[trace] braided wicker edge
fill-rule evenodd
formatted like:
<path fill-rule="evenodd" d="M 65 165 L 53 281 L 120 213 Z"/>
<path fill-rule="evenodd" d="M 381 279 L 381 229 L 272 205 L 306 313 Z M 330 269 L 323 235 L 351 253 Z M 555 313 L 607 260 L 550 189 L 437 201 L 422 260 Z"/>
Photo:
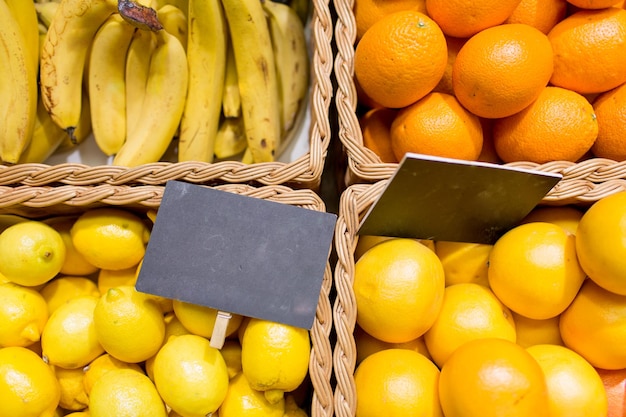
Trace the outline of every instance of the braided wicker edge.
<path fill-rule="evenodd" d="M 137 186 L 101 184 L 96 186 L 74 186 L 70 185 L 52 186 L 24 186 L 12 187 L 0 186 L 0 214 L 16 214 L 36 219 L 57 215 L 72 215 L 80 213 L 90 208 L 109 206 L 121 207 L 145 212 L 149 209 L 159 209 L 165 187 L 147 185 Z M 330 340 L 332 325 L 332 314 L 330 296 L 333 280 L 330 263 L 327 261 L 314 323 L 310 332 L 312 345 L 309 366 L 309 373 L 313 388 L 311 411 L 312 417 L 331 417 L 333 413 L 333 390 L 331 385 L 332 367 L 332 352 Z M 255 187 L 245 184 L 221 184 L 212 188 L 256 198 L 264 199 L 317 211 L 326 212 L 325 202 L 313 191 L 308 189 L 294 189 L 281 185 Z"/>
<path fill-rule="evenodd" d="M 276 162 L 252 164 L 247 165 L 237 161 L 228 161 L 212 163 L 192 162 L 162 162 L 147 164 L 131 168 L 105 165 L 99 166 L 89 166 L 84 164 L 66 163 L 57 165 L 37 164 L 0 165 L 0 186 L 9 185 L 20 185 L 41 186 L 62 184 L 79 186 L 103 184 L 118 185 L 132 184 L 163 185 L 168 180 L 182 180 L 193 183 L 212 185 L 222 183 L 253 183 L 259 185 L 274 185 L 287 184 L 293 188 L 303 188 L 318 189 L 320 182 L 325 160 L 331 137 L 329 114 L 330 103 L 333 96 L 333 86 L 331 80 L 332 67 L 334 58 L 331 44 L 333 32 L 333 23 L 328 0 L 312 0 L 311 37 L 313 46 L 311 66 L 311 85 L 309 94 L 311 117 L 311 125 L 309 129 L 309 151 L 304 155 L 289 163 Z"/>
<path fill-rule="evenodd" d="M 369 183 L 391 178 L 399 164 L 382 163 L 378 156 L 363 145 L 363 139 L 356 112 L 358 100 L 353 77 L 354 73 L 354 45 L 356 38 L 356 27 L 353 10 L 354 0 L 333 0 L 337 16 L 335 28 L 335 41 L 337 48 L 334 69 L 337 84 L 335 99 L 338 116 L 338 136 L 347 156 L 347 166 L 345 184 L 349 186 L 356 183 Z M 563 177 L 559 184 L 551 190 L 543 200 L 544 204 L 588 204 L 601 198 L 621 190 L 626 190 L 626 161 L 619 162 L 601 158 L 593 158 L 579 162 L 557 161 L 544 164 L 525 162 L 503 164 L 507 166 L 523 168 L 544 172 L 561 174 Z"/>

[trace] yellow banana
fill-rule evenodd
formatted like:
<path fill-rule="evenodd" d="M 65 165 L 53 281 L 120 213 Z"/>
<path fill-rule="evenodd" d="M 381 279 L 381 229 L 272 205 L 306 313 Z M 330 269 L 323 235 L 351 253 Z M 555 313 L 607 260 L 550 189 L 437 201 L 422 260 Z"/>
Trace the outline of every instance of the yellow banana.
<path fill-rule="evenodd" d="M 187 58 L 184 50 L 177 38 L 164 30 L 156 32 L 157 38 L 157 46 L 152 55 L 144 100 L 141 114 L 137 123 L 132 129 L 128 130 L 126 141 L 113 159 L 113 165 L 126 166 L 130 167 L 159 161 L 167 149 L 179 125 L 184 106 L 188 83 Z"/>
<path fill-rule="evenodd" d="M 187 48 L 188 34 L 188 23 L 186 14 L 178 7 L 172 4 L 165 4 L 158 9 L 157 12 L 158 17 L 163 26 L 164 30 L 177 37 L 186 51 Z"/>
<path fill-rule="evenodd" d="M 236 65 L 234 57 L 234 52 L 230 43 L 228 44 L 225 68 L 225 72 L 224 87 L 222 101 L 222 112 L 225 117 L 239 117 L 241 113 L 241 102 L 239 90 Z"/>
<path fill-rule="evenodd" d="M 247 144 L 243 122 L 242 118 L 238 117 L 234 118 L 223 118 L 220 123 L 215 143 L 215 156 L 219 159 L 224 159 L 231 158 L 242 153 L 246 149 Z"/>
<path fill-rule="evenodd" d="M 219 0 L 190 0 L 188 9 L 189 37 L 187 51 L 189 66 L 189 88 L 186 103 L 181 122 L 178 151 L 178 161 L 193 161 L 212 162 L 214 155 L 214 145 L 219 123 L 225 70 L 227 34 L 223 12 Z"/>
<path fill-rule="evenodd" d="M 36 74 L 38 72 L 39 64 L 39 41 L 38 18 L 34 2 L 27 0 L 5 0 L 13 16 L 21 30 L 24 37 L 27 52 L 29 55 L 30 63 L 33 67 Z"/>
<path fill-rule="evenodd" d="M 72 138 L 66 133 L 63 141 L 59 146 L 58 151 L 65 151 L 74 148 L 82 143 L 90 136 L 92 132 L 90 98 L 85 86 L 81 98 L 81 112 L 78 125 L 74 132 L 74 137 Z"/>
<path fill-rule="evenodd" d="M 0 1 L 0 134 L 0 157 L 4 163 L 16 163 L 30 140 L 34 127 L 37 103 L 37 74 L 33 65 L 21 30 L 17 22 L 13 17 L 10 9 L 5 1 Z"/>
<path fill-rule="evenodd" d="M 91 122 L 95 141 L 100 150 L 107 156 L 113 155 L 119 151 L 126 138 L 126 84 L 125 80 L 126 64 L 126 54 L 136 29 L 122 18 L 119 14 L 113 14 L 101 26 L 94 37 L 89 58 L 89 69 L 87 83 L 91 106 Z"/>
<path fill-rule="evenodd" d="M 58 126 L 51 118 L 43 104 L 42 100 L 38 100 L 37 113 L 33 133 L 30 141 L 28 145 L 21 154 L 18 163 L 42 163 L 51 156 L 64 140 L 67 136 L 65 131 Z"/>
<path fill-rule="evenodd" d="M 52 2 L 38 3 L 33 3 L 36 10 L 39 22 L 43 23 L 47 28 L 49 27 L 59 6 L 59 2 L 50 1 Z"/>
<path fill-rule="evenodd" d="M 180 9 L 186 15 L 184 16 L 188 16 L 188 10 L 189 0 L 155 0 L 157 4 L 152 7 L 158 9 L 165 5 L 173 5 Z"/>
<path fill-rule="evenodd" d="M 271 0 L 263 1 L 263 6 L 267 13 L 275 58 L 281 96 L 282 121 L 283 135 L 291 130 L 295 123 L 296 117 L 308 92 L 309 82 L 309 60 L 306 37 L 303 25 L 295 10 L 288 5 Z"/>
<path fill-rule="evenodd" d="M 243 120 L 245 125 L 248 147 L 255 163 L 275 161 L 276 146 L 280 141 L 281 134 L 278 83 L 274 62 L 274 55 L 268 26 L 262 4 L 259 0 L 222 0 L 229 28 L 230 36 L 233 47 L 238 75 Z"/>
<path fill-rule="evenodd" d="M 150 65 L 150 60 L 156 45 L 156 34 L 153 32 L 139 30 L 134 33 L 133 38 L 128 49 L 126 59 L 126 119 L 127 131 L 131 131 L 140 119 L 141 115 Z"/>

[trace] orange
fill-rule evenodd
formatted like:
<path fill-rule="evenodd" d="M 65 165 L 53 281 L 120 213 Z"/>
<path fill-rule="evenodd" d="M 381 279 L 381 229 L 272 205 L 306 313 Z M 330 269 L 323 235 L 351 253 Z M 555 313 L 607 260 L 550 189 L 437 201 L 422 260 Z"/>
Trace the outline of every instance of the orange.
<path fill-rule="evenodd" d="M 585 213 L 578 224 L 576 243 L 576 248 L 581 266 L 590 278 L 603 288 L 622 295 L 626 295 L 626 234 L 626 190 L 603 198 L 595 202 Z"/>
<path fill-rule="evenodd" d="M 592 366 L 581 356 L 567 347 L 547 344 L 530 346 L 527 351 L 534 357 L 542 369 L 547 381 L 550 416 L 555 417 L 606 417 L 608 408 L 606 392 L 601 378 Z"/>
<path fill-rule="evenodd" d="M 410 105 L 426 95 L 437 85 L 445 70 L 447 59 L 447 48 L 444 34 L 436 23 L 425 14 L 415 11 L 400 11 L 386 16 L 369 28 L 357 45 L 354 56 L 354 73 L 357 81 L 367 96 L 384 107 L 401 108 Z"/>
<path fill-rule="evenodd" d="M 550 80 L 551 84 L 582 93 L 598 93 L 607 91 L 618 86 L 626 81 L 626 10 L 615 8 L 606 8 L 595 10 L 581 10 L 561 20 L 547 35 L 554 51 L 554 70 Z"/>
<path fill-rule="evenodd" d="M 626 413 L 626 368 L 617 370 L 607 370 L 595 368 L 603 382 L 607 396 L 608 406 L 608 413 L 606 417 L 623 417 Z"/>
<path fill-rule="evenodd" d="M 576 256 L 575 237 L 556 225 L 543 222 L 534 222 L 517 226 L 507 232 L 496 241 L 490 255 L 488 277 L 491 288 L 499 299 L 508 307 L 517 313 L 533 319 L 546 319 L 557 316 L 565 310 L 575 297 L 585 278 L 585 274 L 579 264 Z"/>
<path fill-rule="evenodd" d="M 558 225 L 568 232 L 575 235 L 579 222 L 583 215 L 583 212 L 574 206 L 541 206 L 535 208 L 521 220 L 521 224 L 533 222 L 546 222 Z"/>
<path fill-rule="evenodd" d="M 602 288 L 588 278 L 571 304 L 561 315 L 560 324 L 561 335 L 565 345 L 580 354 L 595 367 L 612 370 L 626 368 L 626 351 L 623 347 L 626 343 L 626 296 L 613 293 Z"/>
<path fill-rule="evenodd" d="M 454 62 L 459 51 L 468 39 L 466 38 L 459 38 L 448 36 L 446 34 L 446 41 L 448 54 L 448 58 L 446 68 L 442 77 L 437 85 L 432 91 L 454 95 L 454 92 L 452 84 L 452 70 Z"/>
<path fill-rule="evenodd" d="M 574 162 L 578 160 L 590 150 L 598 134 L 598 124 L 592 105 L 580 94 L 564 88 L 549 86 L 543 89 L 536 100 L 523 110 L 513 115 L 495 121 L 493 128 L 493 134 L 495 149 L 502 160 L 506 162 L 527 161 L 538 163 L 545 163 L 558 160 Z"/>
<path fill-rule="evenodd" d="M 546 34 L 561 20 L 567 15 L 567 0 L 522 0 L 505 22 L 506 23 L 523 23 L 534 27 Z"/>
<path fill-rule="evenodd" d="M 394 12 L 406 10 L 411 10 L 426 13 L 426 9 L 425 0 L 359 0 L 354 2 L 353 6 L 353 10 L 357 31 L 356 36 L 358 41 L 371 26 L 383 17 Z"/>
<path fill-rule="evenodd" d="M 435 244 L 435 251 L 443 266 L 445 274 L 445 280 L 446 286 L 462 283 L 476 283 L 489 287 L 487 275 L 489 255 L 493 246 L 486 244 L 444 241 L 437 241 Z"/>
<path fill-rule="evenodd" d="M 620 2 L 613 0 L 567 0 L 567 2 L 577 7 L 584 9 L 600 9 L 610 7 L 619 4 Z"/>
<path fill-rule="evenodd" d="M 471 112 L 484 118 L 499 118 L 509 116 L 522 110 L 533 102 L 548 83 L 553 71 L 553 57 L 551 45 L 546 35 L 534 27 L 523 24 L 502 24 L 482 31 L 468 39 L 457 55 L 452 72 L 452 81 L 455 94 L 459 101 Z"/>
<path fill-rule="evenodd" d="M 356 410 L 355 417 L 407 416 L 443 417 L 438 397 L 439 369 L 426 357 L 414 351 L 402 349 L 388 349 L 370 355 L 360 363 L 355 372 L 354 379 L 356 394 Z"/>
<path fill-rule="evenodd" d="M 519 0 L 491 0 L 478 2 L 469 0 L 426 0 L 426 6 L 428 13 L 441 27 L 445 34 L 457 37 L 469 37 L 487 28 L 498 25 L 505 21 L 521 1 Z"/>
<path fill-rule="evenodd" d="M 508 340 L 493 338 L 485 338 L 471 341 L 458 348 L 440 370 L 439 393 L 442 408 L 446 417 L 497 417 L 501 416 L 514 417 L 549 417 L 547 385 L 542 371 L 536 360 L 522 347 Z"/>
<path fill-rule="evenodd" d="M 423 336 L 411 341 L 403 343 L 390 343 L 379 340 L 370 335 L 357 325 L 354 332 L 357 354 L 357 358 L 356 363 L 359 364 L 367 357 L 376 352 L 383 350 L 395 348 L 412 350 L 423 355 L 428 358 L 431 359 L 430 355 L 425 344 Z"/>
<path fill-rule="evenodd" d="M 398 161 L 393 152 L 391 146 L 391 136 L 390 131 L 393 120 L 397 112 L 395 109 L 383 108 L 375 108 L 368 111 L 358 119 L 362 133 L 363 141 L 363 145 L 367 148 L 371 150 L 380 158 L 382 163 L 397 163 Z"/>
<path fill-rule="evenodd" d="M 353 285 L 357 310 L 357 322 L 361 328 L 377 339 L 391 343 L 401 343 L 413 340 L 423 335 L 434 322 L 442 305 L 445 281 L 443 267 L 434 252 L 422 244 L 412 239 L 397 238 L 385 241 L 371 248 L 355 264 Z"/>
<path fill-rule="evenodd" d="M 597 118 L 598 128 L 598 135 L 591 149 L 593 154 L 597 157 L 611 159 L 617 161 L 622 161 L 626 160 L 626 131 L 626 83 L 624 83 L 614 89 L 608 91 L 597 96 L 593 103 L 593 107 Z"/>
<path fill-rule="evenodd" d="M 516 343 L 525 348 L 531 346 L 541 344 L 545 344 L 564 345 L 560 333 L 559 324 L 560 316 L 556 316 L 548 319 L 537 320 L 528 318 L 519 314 L 512 312 L 516 330 Z"/>
<path fill-rule="evenodd" d="M 478 284 L 470 283 L 463 283 L 449 286 L 445 288 L 443 304 L 440 312 L 434 323 L 424 336 L 426 346 L 434 362 L 441 368 L 457 348 L 470 341 L 481 338 L 500 338 L 515 342 L 516 338 L 515 324 L 510 310 L 505 306 L 501 302 L 489 288 Z"/>
<path fill-rule="evenodd" d="M 442 93 L 432 92 L 413 104 L 399 111 L 391 126 L 391 145 L 396 158 L 400 161 L 407 152 L 467 160 L 476 160 L 480 154 L 482 147 L 482 128 L 479 119 L 464 108 L 453 95 Z"/>

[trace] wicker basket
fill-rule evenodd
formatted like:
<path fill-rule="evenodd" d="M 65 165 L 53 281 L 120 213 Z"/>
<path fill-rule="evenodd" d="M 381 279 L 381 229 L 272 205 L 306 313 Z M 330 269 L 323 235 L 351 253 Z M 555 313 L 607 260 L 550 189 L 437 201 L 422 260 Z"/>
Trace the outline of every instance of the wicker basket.
<path fill-rule="evenodd" d="M 308 134 L 309 149 L 307 153 L 290 162 L 278 162 L 258 163 L 247 165 L 237 161 L 228 161 L 211 163 L 193 162 L 163 162 L 147 164 L 132 168 L 105 165 L 101 166 L 90 166 L 85 164 L 65 163 L 56 165 L 40 164 L 21 164 L 12 166 L 0 165 L 0 186 L 22 184 L 34 186 L 43 186 L 53 184 L 78 185 L 76 186 L 103 184 L 118 185 L 133 184 L 162 185 L 168 180 L 178 180 L 201 184 L 212 185 L 226 183 L 251 183 L 257 185 L 275 185 L 286 184 L 293 188 L 318 189 L 331 136 L 331 128 L 329 118 L 329 108 L 333 93 L 331 78 L 333 59 L 333 52 L 331 46 L 333 23 L 328 0 L 312 0 L 311 5 L 310 29 L 311 67 L 311 82 L 309 93 L 310 124 Z"/>
<path fill-rule="evenodd" d="M 338 135 L 347 157 L 347 166 L 345 182 L 348 186 L 357 183 L 370 183 L 390 178 L 399 164 L 382 163 L 380 158 L 373 152 L 364 146 L 357 114 L 358 99 L 353 77 L 354 73 L 354 60 L 356 33 L 356 25 L 353 10 L 354 0 L 335 0 L 334 4 L 337 15 L 335 30 L 335 40 L 337 47 L 334 68 L 337 85 L 335 101 L 338 115 Z M 568 203 L 589 202 L 594 201 L 602 196 L 626 189 L 626 161 L 620 162 L 597 158 L 591 158 L 578 163 L 559 161 L 542 164 L 527 162 L 508 163 L 504 165 L 561 174 L 564 178 L 546 197 L 545 202 L 562 202 L 566 199 Z"/>
<path fill-rule="evenodd" d="M 0 214 L 16 214 L 35 219 L 39 219 L 55 215 L 70 215 L 79 214 L 90 208 L 103 207 L 119 207 L 142 213 L 159 207 L 164 190 L 163 186 L 144 186 L 132 187 L 125 185 L 120 186 L 104 184 L 96 186 L 75 186 L 63 185 L 56 187 L 33 187 L 29 186 L 7 187 L 0 187 Z M 327 261 L 314 323 L 310 332 L 312 347 L 309 365 L 309 374 L 312 386 L 310 413 L 312 417 L 333 417 L 333 393 L 331 385 L 332 363 L 332 353 L 330 339 L 332 324 L 331 302 L 329 297 L 332 285 L 331 263 Z M 312 190 L 304 189 L 295 190 L 282 185 L 253 187 L 245 184 L 228 184 L 212 187 L 216 189 L 318 211 L 325 211 L 325 204 Z"/>

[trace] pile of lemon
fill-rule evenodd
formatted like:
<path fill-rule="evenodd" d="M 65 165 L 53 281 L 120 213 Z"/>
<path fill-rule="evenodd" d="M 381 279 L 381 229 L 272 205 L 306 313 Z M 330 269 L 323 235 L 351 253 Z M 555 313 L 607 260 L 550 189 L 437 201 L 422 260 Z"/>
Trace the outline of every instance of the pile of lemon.
<path fill-rule="evenodd" d="M 220 350 L 211 346 L 210 339 L 217 313 L 215 309 L 138 292 L 135 284 L 150 234 L 154 212 L 149 216 L 121 208 L 93 208 L 75 216 L 59 216 L 44 220 L 33 220 L 7 215 L 0 218 L 4 222 L 0 240 L 0 417 L 110 416 L 185 417 L 306 416 L 305 403 L 308 393 L 308 365 L 310 354 L 309 331 L 277 323 L 236 315 L 230 320 L 224 345 Z"/>
<path fill-rule="evenodd" d="M 501 236 L 493 245 L 363 236 L 357 242 L 353 287 L 357 309 L 357 326 L 354 333 L 357 351 L 354 379 L 356 390 L 356 417 L 391 415 L 405 416 L 488 417 L 506 416 L 597 417 L 624 415 L 626 370 L 626 208 L 626 191 L 600 199 L 585 210 L 572 206 L 536 208 L 518 225 Z"/>

